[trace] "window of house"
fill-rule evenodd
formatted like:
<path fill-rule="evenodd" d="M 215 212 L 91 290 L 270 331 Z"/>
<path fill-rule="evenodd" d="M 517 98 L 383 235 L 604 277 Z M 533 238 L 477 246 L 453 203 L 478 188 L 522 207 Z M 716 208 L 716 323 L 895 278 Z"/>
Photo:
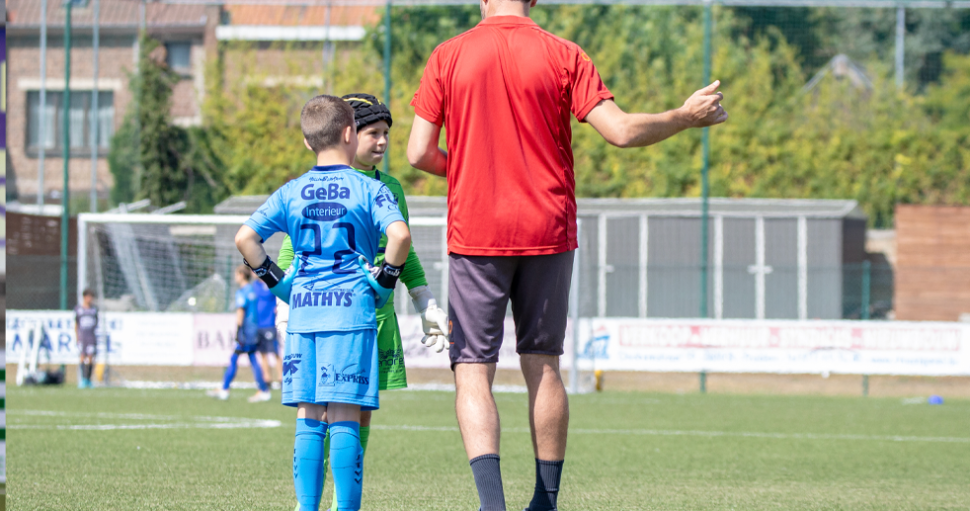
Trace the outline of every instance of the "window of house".
<path fill-rule="evenodd" d="M 167 65 L 173 70 L 181 72 L 187 72 L 191 70 L 191 43 L 187 42 L 170 42 L 165 44 L 167 52 Z"/>
<path fill-rule="evenodd" d="M 28 118 L 27 149 L 33 151 L 45 150 L 57 152 L 63 150 L 64 145 L 63 122 L 66 114 L 69 122 L 69 139 L 68 144 L 71 149 L 81 151 L 95 146 L 100 150 L 107 150 L 114 131 L 114 108 L 112 91 L 98 91 L 98 109 L 95 113 L 93 91 L 72 90 L 70 96 L 70 108 L 65 108 L 62 91 L 47 91 L 44 112 L 40 107 L 40 91 L 28 91 Z M 40 127 L 42 117 L 44 121 L 43 134 Z"/>

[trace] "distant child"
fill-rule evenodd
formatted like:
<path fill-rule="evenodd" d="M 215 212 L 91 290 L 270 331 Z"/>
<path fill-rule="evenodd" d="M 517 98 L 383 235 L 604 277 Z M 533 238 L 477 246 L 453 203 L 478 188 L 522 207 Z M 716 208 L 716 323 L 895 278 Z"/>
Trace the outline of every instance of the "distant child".
<path fill-rule="evenodd" d="M 389 131 L 393 121 L 389 109 L 375 97 L 369 94 L 357 93 L 341 97 L 354 109 L 358 146 L 352 166 L 360 173 L 385 184 L 396 200 L 397 205 L 406 223 L 409 217 L 405 195 L 399 181 L 388 174 L 376 169 L 384 157 L 388 145 Z M 412 244 L 409 251 L 405 268 L 399 279 L 408 289 L 415 309 L 421 316 L 425 334 L 422 342 L 428 347 L 435 347 L 439 354 L 447 345 L 447 314 L 437 305 L 434 295 L 429 289 L 425 273 Z M 393 294 L 385 306 L 376 311 L 380 376 L 379 387 L 380 391 L 407 388 L 403 343 L 395 311 Z M 287 236 L 283 241 L 278 259 L 280 267 L 286 271 L 294 257 L 291 241 Z M 360 440 L 366 454 L 372 412 L 361 413 Z M 330 510 L 338 511 L 335 493 Z M 386 248 L 387 240 L 383 236 L 378 250 Z M 377 257 L 378 264 L 384 257 L 380 252 Z M 325 461 L 324 468 L 325 478 L 327 465 Z"/>
<path fill-rule="evenodd" d="M 293 462 L 294 484 L 300 511 L 318 511 L 323 485 L 324 441 L 329 428 L 331 435 L 331 459 L 339 508 L 347 511 L 360 510 L 363 475 L 363 455 L 359 434 L 361 412 L 379 409 L 377 331 L 375 308 L 384 307 L 404 267 L 410 245 L 410 233 L 390 191 L 380 182 L 362 175 L 350 167 L 358 146 L 353 109 L 339 98 L 323 95 L 309 100 L 300 115 L 305 146 L 317 155 L 317 167 L 281 187 L 245 223 L 236 236 L 236 244 L 245 259 L 276 296 L 290 303 L 284 359 L 283 405 L 298 407 Z M 286 275 L 266 254 L 262 242 L 276 232 L 285 232 L 292 239 L 296 257 Z M 382 232 L 388 237 L 384 262 L 373 268 Z"/>
<path fill-rule="evenodd" d="M 272 396 L 264 379 L 256 354 L 259 343 L 259 324 L 268 321 L 262 317 L 273 314 L 275 307 L 275 298 L 271 302 L 267 298 L 274 298 L 264 283 L 251 280 L 252 272 L 246 265 L 240 265 L 235 272 L 235 280 L 239 288 L 236 293 L 236 322 L 237 326 L 236 347 L 224 375 L 224 380 L 221 388 L 207 392 L 209 396 L 222 400 L 228 400 L 230 386 L 237 372 L 239 355 L 247 353 L 258 389 L 257 393 L 249 398 L 250 403 L 269 401 Z M 267 319 L 272 324 L 276 319 L 271 316 Z M 270 303 L 268 311 L 266 303 Z"/>
<path fill-rule="evenodd" d="M 85 289 L 82 294 L 82 303 L 75 305 L 75 326 L 76 340 L 80 355 L 79 359 L 78 388 L 93 388 L 91 378 L 97 350 L 97 341 L 96 330 L 98 323 L 98 309 L 93 305 L 94 293 L 91 289 Z"/>

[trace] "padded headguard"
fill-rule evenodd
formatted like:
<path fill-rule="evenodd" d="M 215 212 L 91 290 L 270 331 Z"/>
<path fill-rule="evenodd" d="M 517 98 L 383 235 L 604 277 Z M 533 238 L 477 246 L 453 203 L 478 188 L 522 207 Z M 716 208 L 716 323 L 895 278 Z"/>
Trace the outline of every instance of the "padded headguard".
<path fill-rule="evenodd" d="M 342 99 L 348 103 L 354 110 L 356 127 L 359 130 L 368 125 L 380 121 L 386 121 L 389 127 L 392 125 L 392 118 L 389 109 L 375 97 L 368 94 L 358 93 L 344 95 Z"/>

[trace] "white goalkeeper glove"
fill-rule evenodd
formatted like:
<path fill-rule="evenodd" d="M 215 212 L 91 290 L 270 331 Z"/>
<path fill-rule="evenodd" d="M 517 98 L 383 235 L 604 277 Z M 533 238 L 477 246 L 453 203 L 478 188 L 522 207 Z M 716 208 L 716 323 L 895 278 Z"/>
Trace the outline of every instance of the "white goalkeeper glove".
<path fill-rule="evenodd" d="M 424 336 L 421 341 L 427 348 L 433 348 L 439 353 L 448 347 L 448 316 L 437 304 L 433 295 L 427 286 L 419 286 L 409 290 L 414 307 L 421 315 Z"/>

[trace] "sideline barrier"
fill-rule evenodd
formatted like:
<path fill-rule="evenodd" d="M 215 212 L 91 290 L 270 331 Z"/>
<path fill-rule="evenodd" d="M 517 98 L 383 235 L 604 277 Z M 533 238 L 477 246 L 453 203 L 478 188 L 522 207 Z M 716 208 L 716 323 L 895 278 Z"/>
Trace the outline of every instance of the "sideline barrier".
<path fill-rule="evenodd" d="M 580 370 L 606 370 L 680 372 L 815 373 L 923 375 L 928 376 L 970 376 L 970 324 L 935 322 L 694 320 L 596 318 L 579 320 L 578 362 Z M 172 365 L 225 366 L 235 344 L 235 314 L 220 314 L 107 312 L 101 315 L 99 359 L 106 353 L 111 365 Z M 78 356 L 72 311 L 7 311 L 7 360 L 18 360 L 22 351 L 29 346 L 30 332 L 41 322 L 44 332 L 42 346 L 51 349 L 51 363 L 76 364 Z M 419 316 L 399 316 L 406 365 L 413 368 L 449 368 L 448 355 L 426 349 L 420 342 L 423 335 Z M 518 369 L 512 318 L 505 319 L 505 336 L 498 368 Z M 568 370 L 572 357 L 572 321 L 567 327 L 563 368 Z"/>

